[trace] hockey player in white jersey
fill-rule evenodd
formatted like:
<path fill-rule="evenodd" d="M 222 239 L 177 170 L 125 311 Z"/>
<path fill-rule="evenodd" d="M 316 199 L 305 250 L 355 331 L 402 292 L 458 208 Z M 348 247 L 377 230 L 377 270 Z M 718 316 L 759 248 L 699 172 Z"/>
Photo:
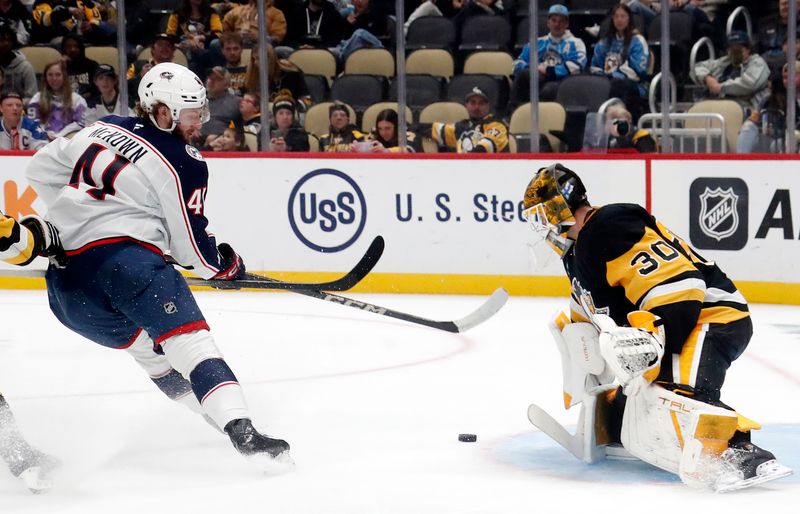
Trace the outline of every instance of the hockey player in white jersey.
<path fill-rule="evenodd" d="M 52 473 L 59 465 L 59 460 L 39 450 L 27 442 L 20 431 L 10 407 L 3 395 L 0 392 L 0 455 L 13 475 L 21 479 L 30 490 L 36 493 L 47 491 L 52 485 Z M 0 260 L 13 265 L 24 266 L 30 263 L 38 256 L 50 256 L 57 264 L 65 262 L 57 231 L 53 226 L 37 216 L 25 216 L 20 223 L 0 212 Z"/>
<path fill-rule="evenodd" d="M 207 164 L 191 143 L 209 117 L 205 88 L 195 74 L 179 64 L 161 63 L 147 72 L 140 82 L 138 117 L 109 116 L 78 132 L 71 140 L 58 139 L 39 151 L 30 162 L 26 175 L 48 207 L 46 218 L 58 227 L 69 262 L 62 270 L 51 265 L 46 277 L 51 309 L 62 324 L 102 346 L 127 350 L 165 394 L 205 415 L 229 436 L 237 451 L 271 469 L 290 463 L 289 444 L 261 434 L 253 427 L 240 385 L 218 349 L 208 326 L 182 275 L 165 261 L 165 255 L 203 278 L 235 280 L 246 271 L 242 259 L 228 244 L 218 244 L 206 231 L 208 222 L 204 214 L 208 177 Z"/>

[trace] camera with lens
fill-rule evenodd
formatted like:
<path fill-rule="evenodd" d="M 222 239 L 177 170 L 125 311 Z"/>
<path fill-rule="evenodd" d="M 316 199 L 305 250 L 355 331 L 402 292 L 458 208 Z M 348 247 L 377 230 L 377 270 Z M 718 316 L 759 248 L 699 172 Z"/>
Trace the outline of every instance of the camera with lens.
<path fill-rule="evenodd" d="M 625 119 L 615 119 L 612 124 L 616 127 L 616 131 L 619 137 L 623 137 L 627 136 L 630 132 L 630 122 Z"/>

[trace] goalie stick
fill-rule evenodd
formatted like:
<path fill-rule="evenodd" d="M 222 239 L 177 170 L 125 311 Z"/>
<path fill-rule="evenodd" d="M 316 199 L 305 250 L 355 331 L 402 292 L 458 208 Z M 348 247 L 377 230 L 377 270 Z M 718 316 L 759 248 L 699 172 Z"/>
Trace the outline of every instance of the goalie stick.
<path fill-rule="evenodd" d="M 326 282 L 300 282 L 284 281 L 250 273 L 246 273 L 245 278 L 237 280 L 226 280 L 204 279 L 193 277 L 186 277 L 187 284 L 197 286 L 208 286 L 220 289 L 239 289 L 244 288 L 278 290 L 286 290 L 294 292 L 300 292 L 305 290 L 320 291 L 344 291 L 352 288 L 364 278 L 375 266 L 383 253 L 385 243 L 382 236 L 376 236 L 365 253 L 359 261 L 348 273 L 337 279 Z M 44 278 L 45 270 L 5 270 L 0 270 L 0 276 Z M 167 263 L 176 264 L 169 259 Z"/>

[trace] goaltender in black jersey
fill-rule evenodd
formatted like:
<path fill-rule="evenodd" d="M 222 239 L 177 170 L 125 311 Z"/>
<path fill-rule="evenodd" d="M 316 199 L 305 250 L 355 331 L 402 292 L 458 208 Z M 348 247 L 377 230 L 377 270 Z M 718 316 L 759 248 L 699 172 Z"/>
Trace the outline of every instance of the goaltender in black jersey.
<path fill-rule="evenodd" d="M 747 487 L 791 474 L 791 470 L 777 462 L 773 454 L 751 443 L 751 431 L 761 427 L 720 401 L 720 393 L 729 365 L 743 353 L 754 331 L 744 296 L 714 262 L 705 259 L 638 204 L 613 204 L 597 207 L 588 203 L 585 185 L 575 172 L 559 164 L 538 170 L 526 189 L 522 204 L 534 234 L 531 246 L 548 248 L 560 256 L 571 285 L 570 315 L 559 315 L 550 328 L 564 358 L 564 388 L 566 408 L 577 404 L 605 406 L 602 428 L 590 441 L 622 445 L 632 456 L 679 475 L 684 482 L 722 492 Z M 597 415 L 594 407 L 585 415 Z"/>

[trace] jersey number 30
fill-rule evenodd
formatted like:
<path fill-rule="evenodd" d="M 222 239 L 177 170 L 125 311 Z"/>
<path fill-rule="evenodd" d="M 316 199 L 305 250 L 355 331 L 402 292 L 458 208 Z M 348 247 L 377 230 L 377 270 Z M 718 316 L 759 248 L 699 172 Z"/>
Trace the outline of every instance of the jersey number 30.
<path fill-rule="evenodd" d="M 633 267 L 639 266 L 638 273 L 645 276 L 657 270 L 661 262 L 668 262 L 678 257 L 678 252 L 663 240 L 658 240 L 649 245 L 651 252 L 643 251 L 637 253 L 631 260 L 630 265 Z"/>
<path fill-rule="evenodd" d="M 92 175 L 92 169 L 98 155 L 102 152 L 108 150 L 104 146 L 95 143 L 87 148 L 78 160 L 73 170 L 69 185 L 77 189 L 82 181 L 91 188 L 86 191 L 89 195 L 98 200 L 102 200 L 108 195 L 114 195 L 115 192 L 114 183 L 118 175 L 130 162 L 122 156 L 116 155 L 110 164 L 108 164 L 101 174 L 101 184 L 99 187 Z"/>

